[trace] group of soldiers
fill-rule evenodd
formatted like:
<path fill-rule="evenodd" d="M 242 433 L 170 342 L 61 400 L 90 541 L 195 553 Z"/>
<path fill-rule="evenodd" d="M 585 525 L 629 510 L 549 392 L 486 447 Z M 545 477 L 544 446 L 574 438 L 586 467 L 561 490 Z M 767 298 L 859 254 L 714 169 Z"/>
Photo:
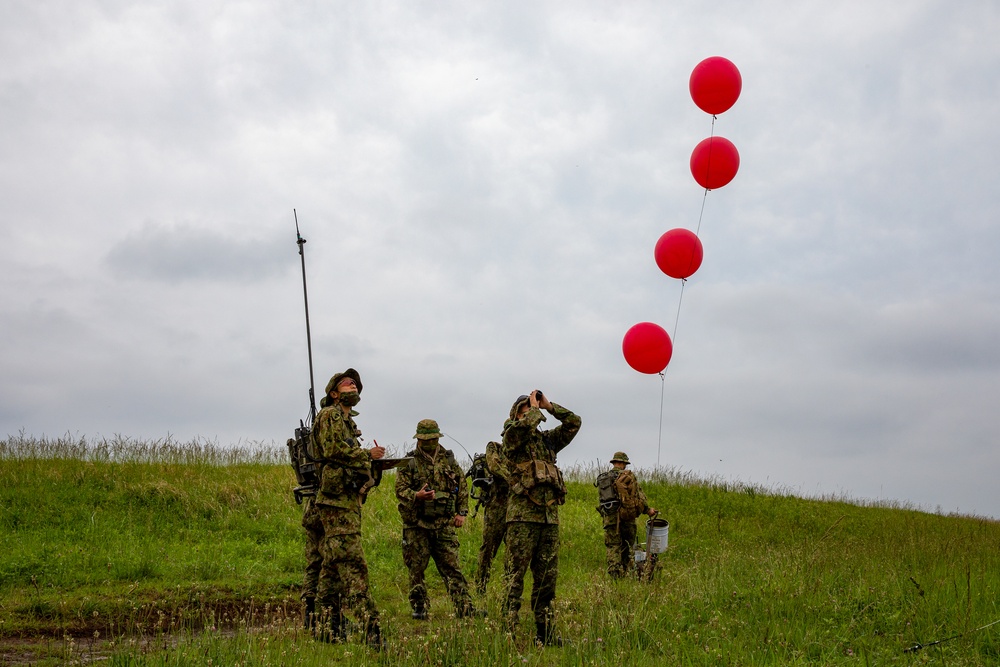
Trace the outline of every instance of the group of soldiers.
<path fill-rule="evenodd" d="M 512 633 L 517 628 L 526 572 L 530 569 L 533 581 L 531 604 L 538 644 L 559 646 L 564 642 L 553 629 L 553 609 L 558 571 L 558 508 L 565 502 L 566 486 L 555 459 L 580 431 L 581 418 L 536 390 L 515 399 L 503 428 L 501 442 L 488 443 L 485 459 L 491 477 L 478 498 L 484 509 L 484 527 L 475 584 L 479 594 L 485 593 L 492 563 L 501 545 L 505 543 L 503 621 Z M 318 463 L 317 489 L 306 501 L 302 522 L 306 535 L 306 570 L 302 594 L 306 625 L 321 641 L 345 641 L 348 625 L 345 613 L 353 615 L 369 646 L 381 650 L 385 645 L 377 608 L 369 588 L 368 571 L 361 543 L 362 504 L 373 485 L 372 464 L 386 457 L 382 446 L 363 447 L 355 412 L 363 386 L 357 370 L 348 369 L 331 377 L 311 431 L 311 448 Z M 465 474 L 450 451 L 443 446 L 437 421 L 425 418 L 416 425 L 416 447 L 398 462 L 395 490 L 403 526 L 402 556 L 409 573 L 409 600 L 414 620 L 428 620 L 431 601 L 423 578 L 431 559 L 441 574 L 458 618 L 486 616 L 485 610 L 475 608 L 467 580 L 459 568 L 457 531 L 466 521 L 470 499 Z M 604 519 L 609 574 L 618 578 L 630 570 L 636 530 L 634 518 L 617 507 L 599 507 Z M 636 484 L 637 497 L 628 503 L 630 513 L 655 514 Z M 613 472 L 625 472 L 628 457 L 621 451 L 612 458 Z M 560 423 L 553 429 L 541 430 L 545 411 Z"/>

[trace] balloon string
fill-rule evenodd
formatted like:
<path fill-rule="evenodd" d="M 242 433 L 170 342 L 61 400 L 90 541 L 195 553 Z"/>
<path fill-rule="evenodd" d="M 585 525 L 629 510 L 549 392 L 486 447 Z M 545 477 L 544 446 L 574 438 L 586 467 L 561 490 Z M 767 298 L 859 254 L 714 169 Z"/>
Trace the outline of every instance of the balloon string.
<path fill-rule="evenodd" d="M 711 143 L 714 136 L 714 127 L 716 119 L 716 115 L 712 114 L 712 118 L 710 132 L 710 141 L 708 155 L 708 159 L 706 165 L 706 175 L 711 173 L 711 164 L 712 156 Z M 703 199 L 695 234 L 697 237 L 700 233 L 700 229 L 702 221 L 709 188 L 705 188 Z"/>
<path fill-rule="evenodd" d="M 659 426 L 657 446 L 657 450 L 656 469 L 659 470 L 660 464 L 660 456 L 662 439 L 663 425 L 664 398 L 665 392 L 665 370 L 659 373 L 661 380 L 661 396 L 660 409 Z"/>
<path fill-rule="evenodd" d="M 656 465 L 658 470 L 660 463 L 660 456 L 662 440 L 663 424 L 663 418 L 665 398 L 665 370 L 659 373 L 661 380 L 661 394 L 660 409 L 659 426 L 657 448 L 657 461 Z M 684 290 L 687 280 L 681 278 L 681 288 L 673 331 L 671 338 L 672 343 L 676 346 L 677 335 L 681 306 L 683 299 Z"/>
<path fill-rule="evenodd" d="M 662 439 L 665 396 L 665 369 L 659 373 L 661 380 L 661 394 L 657 449 L 657 456 L 656 467 L 659 468 Z M 679 297 L 672 338 L 672 343 L 676 348 L 677 334 L 680 314 L 684 291 L 687 279 L 681 279 L 681 289 Z M 695 236 L 700 236 L 700 229 L 703 219 L 709 188 L 705 188 L 695 232 Z M 714 127 L 717 116 L 712 114 L 710 133 L 710 139 L 714 138 Z M 706 166 L 706 172 L 710 174 L 712 151 L 709 150 L 708 162 Z"/>

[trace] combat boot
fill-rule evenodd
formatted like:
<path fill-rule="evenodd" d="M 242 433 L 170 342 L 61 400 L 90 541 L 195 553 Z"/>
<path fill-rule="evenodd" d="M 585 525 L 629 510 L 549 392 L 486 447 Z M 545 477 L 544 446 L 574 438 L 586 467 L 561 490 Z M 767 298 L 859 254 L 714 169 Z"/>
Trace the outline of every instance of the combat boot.
<path fill-rule="evenodd" d="M 319 617 L 315 623 L 314 631 L 317 640 L 329 643 L 339 643 L 346 640 L 346 622 L 342 612 L 335 610 L 331 607 L 323 607 Z"/>
<path fill-rule="evenodd" d="M 487 613 L 485 609 L 476 609 L 471 602 L 470 602 L 456 609 L 456 617 L 460 619 L 463 618 L 487 618 Z"/>
<path fill-rule="evenodd" d="M 369 623 L 366 629 L 366 642 L 371 649 L 380 652 L 387 648 L 387 644 L 381 632 L 380 626 L 377 621 L 375 622 L 369 622 Z"/>
<path fill-rule="evenodd" d="M 536 621 L 536 643 L 542 646 L 562 647 L 567 643 L 562 638 L 555 634 L 550 623 Z"/>

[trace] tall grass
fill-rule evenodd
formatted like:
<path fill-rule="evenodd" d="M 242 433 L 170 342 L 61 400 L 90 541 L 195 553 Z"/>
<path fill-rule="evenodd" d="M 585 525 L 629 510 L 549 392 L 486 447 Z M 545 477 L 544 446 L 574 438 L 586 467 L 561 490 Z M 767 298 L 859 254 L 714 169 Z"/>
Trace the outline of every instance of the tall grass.
<path fill-rule="evenodd" d="M 477 601 L 491 613 L 486 620 L 455 620 L 444 588 L 432 567 L 427 572 L 432 598 L 431 622 L 411 621 L 399 544 L 401 528 L 389 474 L 365 506 L 365 548 L 390 647 L 384 654 L 373 653 L 356 638 L 344 645 L 321 645 L 307 638 L 299 625 L 297 596 L 302 564 L 301 510 L 290 497 L 294 480 L 283 447 L 250 447 L 232 454 L 212 443 L 137 442 L 122 438 L 92 443 L 80 439 L 34 440 L 21 435 L 0 444 L 0 637 L 50 637 L 36 647 L 40 658 L 58 662 L 104 658 L 117 665 L 272 664 L 532 665 L 551 664 L 728 665 L 991 665 L 1000 664 L 1000 625 L 976 630 L 1000 616 L 1000 524 L 986 518 L 947 516 L 844 499 L 813 499 L 738 483 L 700 479 L 669 469 L 638 473 L 650 501 L 670 520 L 670 545 L 651 584 L 609 580 L 604 573 L 604 547 L 592 481 L 601 466 L 571 469 L 568 501 L 560 511 L 560 576 L 556 604 L 558 629 L 572 644 L 560 649 L 534 647 L 526 597 L 521 629 L 511 636 L 498 625 L 501 600 L 499 561 L 485 599 Z M 477 516 L 461 530 L 463 571 L 472 575 L 482 526 Z M 957 635 L 948 641 L 907 654 L 906 648 Z"/>

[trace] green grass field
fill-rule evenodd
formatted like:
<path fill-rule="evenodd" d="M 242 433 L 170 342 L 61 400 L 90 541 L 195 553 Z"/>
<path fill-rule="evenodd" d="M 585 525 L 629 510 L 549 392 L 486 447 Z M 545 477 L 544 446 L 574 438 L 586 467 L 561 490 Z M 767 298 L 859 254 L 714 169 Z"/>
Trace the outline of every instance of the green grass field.
<path fill-rule="evenodd" d="M 283 448 L 228 447 L 199 443 L 35 439 L 21 435 L 0 441 L 0 664 L 85 664 L 98 660 L 111 665 L 577 665 L 1000 665 L 1000 624 L 981 628 L 1000 619 L 1000 523 L 984 518 L 930 514 L 909 508 L 831 499 L 802 499 L 783 492 L 695 478 L 671 470 L 637 471 L 650 500 L 670 521 L 670 545 L 651 584 L 607 579 L 593 470 L 571 470 L 570 494 L 562 510 L 557 625 L 569 647 L 536 648 L 525 599 L 521 630 L 511 637 L 499 625 L 501 564 L 498 560 L 483 606 L 491 613 L 488 619 L 456 621 L 435 568 L 427 570 L 433 602 L 431 622 L 411 621 L 399 544 L 401 529 L 389 475 L 365 505 L 365 550 L 390 649 L 375 654 L 356 638 L 341 646 L 316 643 L 301 631 L 298 600 L 302 562 L 301 510 L 290 494 L 294 478 Z M 472 575 L 481 532 L 478 517 L 461 530 L 463 571 Z M 942 639 L 948 640 L 910 653 L 904 649 Z"/>

